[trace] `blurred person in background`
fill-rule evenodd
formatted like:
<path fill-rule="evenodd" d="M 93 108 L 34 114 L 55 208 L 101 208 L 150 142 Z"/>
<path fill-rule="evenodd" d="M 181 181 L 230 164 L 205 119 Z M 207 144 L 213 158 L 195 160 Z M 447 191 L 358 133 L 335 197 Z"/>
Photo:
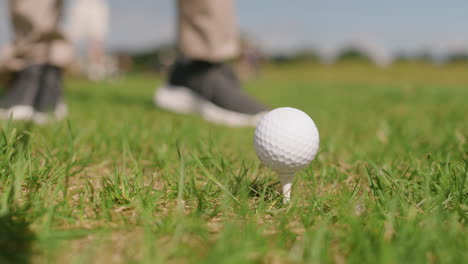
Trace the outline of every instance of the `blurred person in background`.
<path fill-rule="evenodd" d="M 85 41 L 87 54 L 86 61 L 81 64 L 83 70 L 89 79 L 94 80 L 102 80 L 107 78 L 114 72 L 115 64 L 110 56 L 107 55 L 105 51 L 105 41 L 108 35 L 109 21 L 109 11 L 108 2 L 105 0 L 73 0 L 71 8 L 69 26 L 68 32 L 73 43 L 77 46 L 81 41 Z"/>
<path fill-rule="evenodd" d="M 8 5 L 14 36 L 12 44 L 3 51 L 0 63 L 0 72 L 11 77 L 8 83 L 6 92 L 0 100 L 0 118 L 5 119 L 32 121 L 40 123 L 46 122 L 51 117 L 58 119 L 63 118 L 67 112 L 62 93 L 62 69 L 70 60 L 72 56 L 72 48 L 59 27 L 63 0 L 9 0 Z"/>
<path fill-rule="evenodd" d="M 200 115 L 208 121 L 234 126 L 254 126 L 267 109 L 243 92 L 238 78 L 227 62 L 241 54 L 235 17 L 233 0 L 178 0 L 178 45 L 180 56 L 172 67 L 166 84 L 156 90 L 154 100 L 157 106 L 178 113 L 192 113 Z M 16 73 L 8 91 L 1 100 L 0 109 L 0 117 L 18 119 L 40 121 L 44 113 L 52 111 L 57 118 L 63 117 L 62 104 L 62 88 L 61 69 L 70 59 L 71 49 L 70 45 L 59 29 L 59 19 L 62 12 L 63 0 L 9 0 L 10 12 L 15 35 L 14 42 L 3 63 L 12 71 Z"/>
<path fill-rule="evenodd" d="M 238 78 L 227 62 L 240 55 L 240 42 L 236 23 L 234 1 L 230 0 L 178 0 L 178 47 L 181 55 L 172 68 L 168 77 L 167 83 L 157 90 L 154 99 L 157 106 L 178 113 L 195 113 L 210 121 L 235 126 L 242 126 L 255 125 L 264 112 L 266 108 L 244 93 Z"/>

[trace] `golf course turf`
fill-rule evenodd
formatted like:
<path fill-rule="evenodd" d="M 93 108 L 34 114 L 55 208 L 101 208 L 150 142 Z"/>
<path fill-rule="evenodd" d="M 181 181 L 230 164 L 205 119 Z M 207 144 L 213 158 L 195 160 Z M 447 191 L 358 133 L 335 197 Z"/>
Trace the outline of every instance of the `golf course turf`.
<path fill-rule="evenodd" d="M 174 114 L 156 108 L 152 102 L 153 91 L 163 80 L 161 76 L 138 73 L 129 74 L 119 81 L 94 83 L 72 78 L 66 78 L 66 96 L 70 113 L 66 120 L 43 126 L 5 121 L 1 122 L 0 149 L 0 263 L 468 263 L 468 237 L 466 224 L 468 213 L 468 67 L 459 66 L 399 65 L 386 68 L 350 64 L 330 66 L 300 64 L 285 66 L 267 66 L 255 77 L 245 82 L 246 88 L 254 97 L 274 108 L 288 106 L 302 109 L 314 119 L 320 134 L 320 151 L 309 167 L 296 175 L 290 204 L 283 204 L 278 179 L 274 173 L 261 165 L 253 148 L 253 128 L 231 128 L 208 123 L 196 116 Z"/>

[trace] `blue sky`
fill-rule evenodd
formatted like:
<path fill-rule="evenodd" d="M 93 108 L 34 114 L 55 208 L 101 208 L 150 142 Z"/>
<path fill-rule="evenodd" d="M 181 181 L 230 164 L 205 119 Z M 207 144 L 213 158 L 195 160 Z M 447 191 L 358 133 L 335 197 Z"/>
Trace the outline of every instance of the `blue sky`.
<path fill-rule="evenodd" d="M 272 52 L 286 52 L 300 48 L 314 47 L 324 52 L 333 51 L 348 43 L 362 43 L 369 48 L 383 52 L 404 51 L 416 51 L 422 49 L 429 49 L 436 53 L 442 53 L 448 50 L 468 48 L 468 1 L 456 0 L 394 0 L 390 1 L 368 0 L 347 1 L 343 0 L 297 0 L 293 1 L 277 0 L 237 0 L 237 12 L 241 29 L 255 40 L 265 49 Z M 126 48 L 135 50 L 173 41 L 175 33 L 175 12 L 173 0 L 110 0 L 111 8 L 111 32 L 108 42 L 110 48 Z M 6 16 L 5 0 L 0 0 L 0 44 L 4 44 L 9 37 Z"/>

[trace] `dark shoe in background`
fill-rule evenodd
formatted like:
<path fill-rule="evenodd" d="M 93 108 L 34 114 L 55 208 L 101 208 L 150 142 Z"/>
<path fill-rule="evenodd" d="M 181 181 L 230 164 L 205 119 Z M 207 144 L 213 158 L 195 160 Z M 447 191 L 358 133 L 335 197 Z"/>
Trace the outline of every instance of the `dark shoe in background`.
<path fill-rule="evenodd" d="M 267 108 L 250 97 L 241 88 L 241 84 L 232 69 L 226 63 L 213 63 L 201 61 L 185 61 L 179 60 L 173 67 L 170 73 L 169 80 L 167 84 L 157 90 L 154 99 L 157 106 L 167 110 L 179 113 L 193 113 L 198 114 L 207 120 L 215 123 L 219 123 L 232 126 L 255 126 L 259 120 L 267 110 Z"/>
<path fill-rule="evenodd" d="M 43 67 L 43 65 L 34 65 L 28 67 L 21 71 L 17 72 L 7 91 L 0 100 L 0 119 L 8 120 L 8 119 L 24 121 L 31 121 L 34 117 L 34 105 L 35 99 L 39 90 Z"/>
<path fill-rule="evenodd" d="M 34 121 L 41 124 L 46 123 L 52 120 L 60 120 L 64 118 L 67 114 L 67 108 L 63 98 L 63 83 L 62 72 L 61 68 L 51 65 L 45 65 L 43 69 L 39 90 L 35 99 L 34 104 L 35 115 L 34 116 Z"/>
<path fill-rule="evenodd" d="M 67 113 L 67 108 L 63 101 L 62 88 L 63 84 L 62 77 L 62 72 L 60 68 L 50 65 L 42 64 L 30 66 L 15 74 L 15 76 L 9 88 L 0 100 L 0 119 L 8 120 L 9 119 L 19 121 L 32 121 L 36 123 L 42 124 L 55 119 L 62 119 Z"/>

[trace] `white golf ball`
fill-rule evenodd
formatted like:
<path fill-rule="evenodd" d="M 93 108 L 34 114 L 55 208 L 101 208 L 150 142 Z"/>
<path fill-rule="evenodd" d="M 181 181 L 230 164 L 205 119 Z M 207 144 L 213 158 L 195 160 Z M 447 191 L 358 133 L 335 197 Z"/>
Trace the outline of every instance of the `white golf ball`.
<path fill-rule="evenodd" d="M 256 153 L 263 164 L 268 167 L 281 174 L 290 174 L 306 167 L 314 158 L 317 153 L 319 145 L 319 134 L 316 126 L 313 120 L 307 114 L 300 110 L 288 107 L 283 107 L 271 111 L 264 116 L 258 124 L 255 131 L 254 142 Z"/>

